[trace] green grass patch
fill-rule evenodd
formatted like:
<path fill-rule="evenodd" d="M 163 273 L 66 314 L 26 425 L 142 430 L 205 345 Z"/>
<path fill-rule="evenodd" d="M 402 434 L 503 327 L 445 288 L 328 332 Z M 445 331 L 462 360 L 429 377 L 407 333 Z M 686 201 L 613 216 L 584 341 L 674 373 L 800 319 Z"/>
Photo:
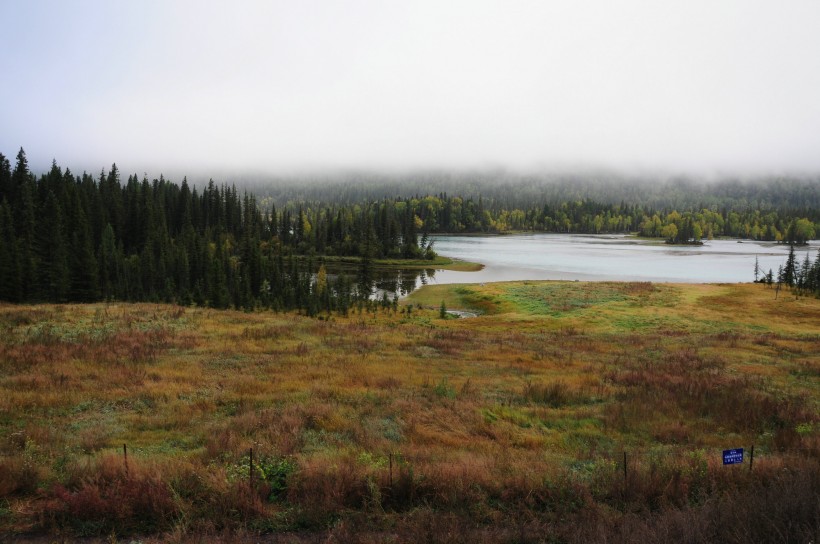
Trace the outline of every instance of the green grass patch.
<path fill-rule="evenodd" d="M 429 285 L 412 293 L 407 299 L 408 303 L 432 309 L 438 309 L 443 301 L 448 310 L 463 310 L 472 311 L 484 315 L 491 315 L 505 312 L 512 309 L 509 305 L 505 305 L 503 300 L 497 295 L 486 288 L 473 284 L 451 284 L 449 285 Z"/>
<path fill-rule="evenodd" d="M 628 296 L 612 284 L 604 283 L 555 283 L 551 282 L 537 283 L 524 282 L 523 284 L 513 284 L 506 288 L 502 298 L 513 304 L 519 311 L 535 315 L 544 315 L 557 317 L 594 306 L 608 303 L 627 300 Z"/>
<path fill-rule="evenodd" d="M 481 411 L 482 415 L 486 423 L 495 423 L 499 421 L 503 421 L 518 427 L 527 429 L 531 428 L 533 424 L 531 416 L 523 410 L 508 406 L 502 406 L 498 405 L 491 408 L 486 408 Z"/>

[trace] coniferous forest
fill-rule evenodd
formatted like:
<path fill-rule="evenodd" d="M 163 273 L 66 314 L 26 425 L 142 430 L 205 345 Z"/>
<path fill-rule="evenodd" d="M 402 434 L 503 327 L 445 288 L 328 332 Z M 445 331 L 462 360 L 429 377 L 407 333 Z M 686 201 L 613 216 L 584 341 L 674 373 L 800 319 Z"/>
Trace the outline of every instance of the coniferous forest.
<path fill-rule="evenodd" d="M 403 201 L 368 202 L 360 206 L 335 206 L 322 209 L 321 220 L 311 219 L 303 209 L 277 211 L 274 205 L 262 213 L 252 195 L 239 194 L 235 186 L 208 184 L 201 192 L 184 181 L 179 186 L 162 178 L 151 181 L 131 176 L 123 183 L 116 165 L 96 179 L 85 173 L 78 177 L 54 164 L 49 172 L 37 178 L 29 170 L 24 150 L 20 149 L 13 170 L 6 158 L 0 155 L 0 299 L 15 302 L 85 302 L 108 300 L 176 302 L 214 307 L 304 309 L 313 312 L 319 308 L 345 311 L 353 297 L 369 294 L 370 259 L 389 257 L 411 259 L 434 256 L 429 242 L 419 243 L 417 220 Z M 357 277 L 359 289 L 341 274 L 333 285 L 318 285 L 314 279 L 315 265 L 311 256 L 334 255 L 362 257 Z"/>
<path fill-rule="evenodd" d="M 329 189 L 314 189 L 309 198 L 263 197 L 262 204 L 248 191 L 239 192 L 235 185 L 209 183 L 202 189 L 160 178 L 152 181 L 132 175 L 123 180 L 116 164 L 96 177 L 86 173 L 78 176 L 54 163 L 49 171 L 39 176 L 31 172 L 22 147 L 13 164 L 0 153 L 0 300 L 15 302 L 161 301 L 224 308 L 304 309 L 311 315 L 321 310 L 346 312 L 354 300 L 369 297 L 373 259 L 433 259 L 435 255 L 428 233 L 501 233 L 514 231 L 601 233 L 635 232 L 642 236 L 664 238 L 671 243 L 698 243 L 701 239 L 727 235 L 802 245 L 816 236 L 816 209 L 768 196 L 754 204 L 724 194 L 711 206 L 689 204 L 689 209 L 655 208 L 636 202 L 604 203 L 616 195 L 590 189 L 589 193 L 607 197 L 598 202 L 584 198 L 556 202 L 554 189 L 546 190 L 544 198 L 530 197 L 528 205 L 513 197 L 515 191 L 463 197 L 444 193 L 390 197 L 343 185 L 338 202 L 329 198 Z M 329 282 L 325 273 L 315 274 L 324 257 L 358 257 L 357 275 L 337 275 Z M 789 276 L 802 279 L 807 290 L 814 290 L 813 274 Z M 530 195 L 532 187 L 523 187 L 522 192 Z M 749 189 L 735 188 L 738 195 Z"/>

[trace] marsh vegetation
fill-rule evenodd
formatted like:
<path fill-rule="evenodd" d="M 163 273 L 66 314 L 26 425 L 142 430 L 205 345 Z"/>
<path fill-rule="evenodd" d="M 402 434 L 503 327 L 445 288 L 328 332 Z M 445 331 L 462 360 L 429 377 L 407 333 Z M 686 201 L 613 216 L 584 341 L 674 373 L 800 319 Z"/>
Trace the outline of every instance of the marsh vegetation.
<path fill-rule="evenodd" d="M 660 540 L 672 534 L 692 540 L 771 540 L 806 541 L 817 531 L 820 445 L 820 303 L 814 298 L 779 297 L 762 285 L 657 285 L 649 283 L 516 282 L 485 285 L 428 285 L 400 305 L 319 319 L 288 313 L 219 311 L 152 304 L 0 306 L 0 496 L 0 530 L 6 534 L 99 535 L 158 534 L 182 540 L 231 534 L 285 533 L 303 541 L 521 541 Z M 755 445 L 754 468 L 721 466 L 720 450 Z M 438 305 L 481 312 L 477 319 L 440 319 Z"/>

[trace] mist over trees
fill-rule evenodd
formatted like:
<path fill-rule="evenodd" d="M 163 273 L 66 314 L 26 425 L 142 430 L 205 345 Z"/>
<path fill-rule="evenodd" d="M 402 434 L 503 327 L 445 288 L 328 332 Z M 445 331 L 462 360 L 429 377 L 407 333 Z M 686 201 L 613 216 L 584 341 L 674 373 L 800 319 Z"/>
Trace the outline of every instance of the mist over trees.
<path fill-rule="evenodd" d="M 682 243 L 722 236 L 801 244 L 816 237 L 820 216 L 820 179 L 772 178 L 745 180 L 725 180 L 709 183 L 683 178 L 656 180 L 626 177 L 613 174 L 569 174 L 517 175 L 500 172 L 453 173 L 421 172 L 416 174 L 385 176 L 370 174 L 280 179 L 266 182 L 245 180 L 245 184 L 257 197 L 261 206 L 320 208 L 328 203 L 357 203 L 383 199 L 408 202 L 423 223 L 423 230 L 432 233 L 499 233 L 513 231 L 599 233 L 637 232 L 640 236 L 665 238 L 671 243 Z"/>
<path fill-rule="evenodd" d="M 116 164 L 96 178 L 86 173 L 77 176 L 53 163 L 49 171 L 38 178 L 30 172 L 24 151 L 20 149 L 13 170 L 9 160 L 0 153 L 0 299 L 13 302 L 89 302 L 98 300 L 161 301 L 217 307 L 299 309 L 314 313 L 322 309 L 346 312 L 355 299 L 364 299 L 370 294 L 369 261 L 380 258 L 433 258 L 430 244 L 419 245 L 417 217 L 399 203 L 373 203 L 361 206 L 328 206 L 319 214 L 271 207 L 263 212 L 252 195 L 238 193 L 235 186 L 209 184 L 201 190 L 190 187 L 184 178 L 180 186 L 161 177 L 150 181 L 131 175 L 122 183 Z M 331 282 L 325 275 L 317 289 L 313 256 L 350 256 L 361 258 L 358 286 L 341 274 Z"/>
<path fill-rule="evenodd" d="M 366 172 L 331 175 L 297 175 L 286 177 L 235 177 L 237 185 L 254 193 L 263 205 L 271 201 L 279 206 L 292 202 L 325 202 L 350 203 L 387 198 L 408 198 L 430 195 L 448 194 L 474 200 L 482 197 L 487 208 L 524 209 L 536 203 L 554 206 L 568 202 L 588 200 L 602 204 L 642 206 L 656 211 L 716 209 L 778 211 L 809 218 L 816 222 L 820 219 L 820 177 L 765 177 L 741 179 L 729 178 L 707 181 L 685 176 L 630 176 L 609 172 L 520 174 L 503 171 L 486 170 L 471 172 L 421 171 L 405 174 L 381 174 Z"/>
<path fill-rule="evenodd" d="M 585 233 L 636 233 L 677 243 L 696 243 L 702 238 L 726 236 L 802 244 L 816 237 L 820 196 L 815 181 L 773 180 L 769 183 L 703 185 L 620 183 L 578 178 L 544 185 L 544 179 L 503 179 L 495 185 L 487 176 L 460 186 L 464 193 L 452 194 L 439 189 L 464 181 L 456 176 L 421 175 L 411 184 L 402 178 L 380 185 L 373 179 L 319 185 L 298 180 L 239 193 L 236 186 L 209 182 L 202 188 L 190 185 L 184 177 L 180 185 L 160 177 L 151 181 L 131 174 L 123 181 L 116 165 L 94 177 L 86 172 L 77 176 L 53 162 L 49 171 L 37 177 L 31 171 L 23 148 L 13 162 L 0 153 L 0 299 L 15 302 L 55 302 L 110 300 L 178 302 L 224 308 L 299 308 L 315 314 L 319 309 L 346 311 L 354 301 L 370 295 L 371 268 L 375 259 L 434 259 L 430 233 L 572 232 Z M 353 258 L 359 265 L 354 281 L 342 275 L 315 274 L 322 259 Z"/>

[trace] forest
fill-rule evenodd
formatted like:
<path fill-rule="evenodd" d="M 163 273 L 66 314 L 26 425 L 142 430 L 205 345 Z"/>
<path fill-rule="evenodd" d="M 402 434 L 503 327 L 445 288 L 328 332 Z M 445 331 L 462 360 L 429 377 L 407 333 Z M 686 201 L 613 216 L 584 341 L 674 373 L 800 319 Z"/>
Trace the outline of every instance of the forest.
<path fill-rule="evenodd" d="M 49 172 L 37 178 L 29 171 L 25 154 L 21 148 L 13 171 L 6 157 L 0 156 L 0 298 L 12 302 L 86 302 L 115 299 L 129 301 L 174 301 L 218 308 L 262 306 L 277 309 L 314 309 L 320 304 L 345 311 L 352 298 L 366 296 L 370 289 L 356 289 L 345 276 L 339 276 L 333 285 L 322 285 L 311 256 L 336 255 L 361 257 L 357 284 L 367 286 L 371 259 L 394 257 L 406 259 L 431 258 L 435 255 L 425 237 L 418 237 L 418 219 L 402 203 L 376 202 L 325 209 L 319 216 L 300 209 L 277 211 L 274 206 L 262 213 L 252 194 L 239 195 L 235 186 L 209 184 L 199 192 L 184 180 L 180 186 L 161 178 L 150 182 L 132 175 L 123 183 L 116 165 L 96 179 L 85 173 L 78 177 L 54 164 Z"/>
<path fill-rule="evenodd" d="M 203 188 L 170 181 L 129 175 L 124 182 L 116 164 L 96 177 L 85 172 L 79 176 L 53 162 L 50 170 L 38 176 L 30 170 L 24 149 L 19 150 L 14 165 L 0 153 L 0 301 L 25 302 L 159 301 L 222 308 L 302 309 L 312 315 L 321 310 L 344 312 L 357 301 L 369 300 L 372 270 L 380 259 L 432 261 L 436 256 L 430 233 L 494 233 L 519 232 L 630 233 L 686 244 L 722 236 L 766 240 L 801 245 L 817 234 L 817 190 L 810 182 L 780 181 L 792 190 L 779 195 L 760 185 L 716 186 L 710 194 L 702 193 L 697 204 L 666 187 L 667 192 L 648 191 L 644 203 L 635 195 L 637 185 L 601 185 L 570 179 L 561 185 L 542 186 L 539 198 L 534 181 L 513 187 L 503 180 L 494 190 L 484 178 L 463 186 L 463 196 L 431 191 L 423 196 L 388 196 L 384 191 L 400 189 L 389 181 L 377 194 L 372 181 L 320 187 L 313 185 L 274 195 L 257 187 L 259 195 L 211 180 Z M 327 275 L 324 261 L 349 256 L 358 262 L 356 274 Z M 808 291 L 817 290 L 816 265 L 809 264 L 807 274 L 791 273 L 786 279 L 801 280 Z M 431 181 L 423 176 L 402 191 L 431 189 Z M 681 209 L 651 206 L 651 202 L 682 205 Z M 622 202 L 610 202 L 620 194 Z"/>
<path fill-rule="evenodd" d="M 394 199 L 410 201 L 428 232 L 465 233 L 497 233 L 515 231 L 596 233 L 639 232 L 641 236 L 666 238 L 675 243 L 700 235 L 707 238 L 723 236 L 799 244 L 815 237 L 820 216 L 820 192 L 816 189 L 820 180 L 776 177 L 744 180 L 728 179 L 706 183 L 683 177 L 628 177 L 606 172 L 528 175 L 500 172 L 460 174 L 447 172 L 421 172 L 410 175 L 376 175 L 366 173 L 298 179 L 277 178 L 273 181 L 239 180 L 255 194 L 262 205 L 309 205 L 320 208 L 324 203 L 356 203 L 369 200 Z"/>

